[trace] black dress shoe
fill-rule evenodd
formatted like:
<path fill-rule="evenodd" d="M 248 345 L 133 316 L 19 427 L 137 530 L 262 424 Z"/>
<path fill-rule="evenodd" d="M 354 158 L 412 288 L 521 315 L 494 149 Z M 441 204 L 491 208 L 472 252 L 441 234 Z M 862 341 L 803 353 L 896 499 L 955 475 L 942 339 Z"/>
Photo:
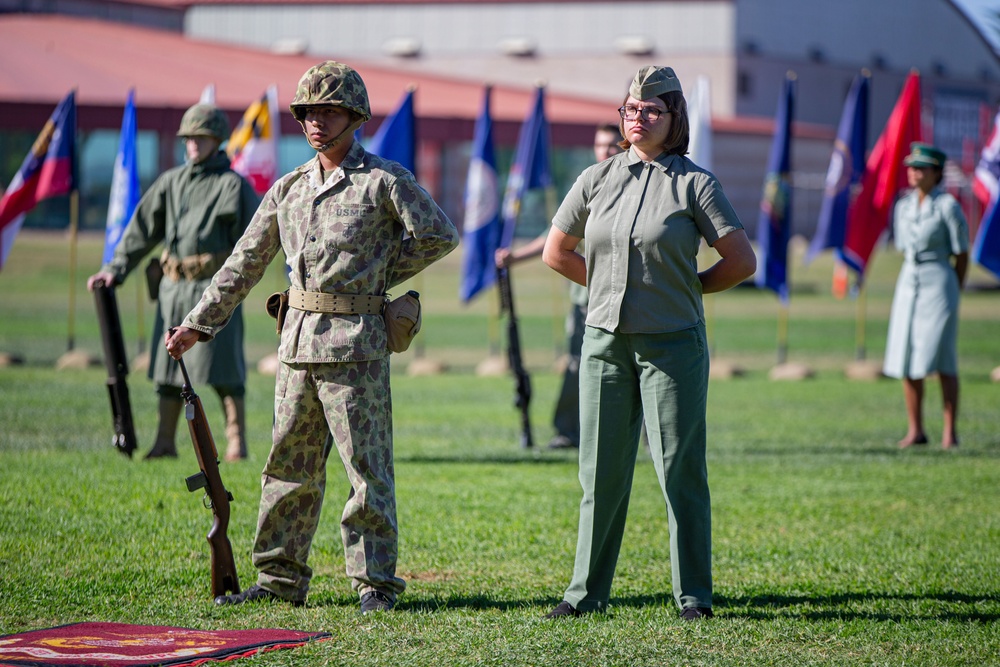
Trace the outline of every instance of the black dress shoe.
<path fill-rule="evenodd" d="M 682 610 L 680 616 L 683 620 L 690 621 L 711 618 L 714 616 L 713 612 L 711 608 L 687 607 Z"/>
<path fill-rule="evenodd" d="M 263 600 L 271 600 L 275 601 L 288 602 L 295 606 L 302 606 L 305 602 L 299 601 L 287 600 L 255 584 L 239 593 L 225 595 L 220 595 L 215 598 L 215 604 L 220 605 L 236 605 L 248 602 L 255 602 Z"/>
<path fill-rule="evenodd" d="M 361 596 L 360 606 L 362 614 L 367 614 L 375 612 L 389 611 L 393 609 L 395 602 L 387 595 L 377 590 L 370 590 Z"/>
<path fill-rule="evenodd" d="M 550 612 L 544 616 L 545 619 L 552 619 L 568 617 L 578 617 L 582 616 L 584 612 L 579 611 L 568 602 L 566 601 L 562 601 Z"/>

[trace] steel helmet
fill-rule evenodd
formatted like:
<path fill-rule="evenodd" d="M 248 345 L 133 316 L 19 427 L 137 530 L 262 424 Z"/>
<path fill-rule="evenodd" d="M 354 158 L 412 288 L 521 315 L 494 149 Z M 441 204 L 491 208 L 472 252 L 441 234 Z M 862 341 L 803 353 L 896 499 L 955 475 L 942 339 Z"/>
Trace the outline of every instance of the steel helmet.
<path fill-rule="evenodd" d="M 226 141 L 230 135 L 230 129 L 228 120 L 223 112 L 212 104 L 196 104 L 188 109 L 183 115 L 177 135 L 179 137 L 206 136 L 213 137 L 222 142 Z"/>
<path fill-rule="evenodd" d="M 304 119 L 304 106 L 336 106 L 345 108 L 359 116 L 362 122 L 370 121 L 371 115 L 368 97 L 365 85 L 359 74 L 348 65 L 334 61 L 327 61 L 309 68 L 300 79 L 296 93 L 290 107 L 292 115 L 301 123 Z"/>

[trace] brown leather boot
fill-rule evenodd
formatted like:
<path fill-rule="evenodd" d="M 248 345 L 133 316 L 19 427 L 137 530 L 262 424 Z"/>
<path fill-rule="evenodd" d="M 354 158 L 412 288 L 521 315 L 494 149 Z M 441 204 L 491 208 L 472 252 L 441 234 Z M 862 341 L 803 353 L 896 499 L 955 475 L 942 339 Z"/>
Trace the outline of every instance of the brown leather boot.
<path fill-rule="evenodd" d="M 243 397 L 226 396 L 222 399 L 226 422 L 225 432 L 227 441 L 227 447 L 225 458 L 226 462 L 231 462 L 247 458 L 248 454 L 245 433 L 245 402 Z"/>
<path fill-rule="evenodd" d="M 175 439 L 178 421 L 184 404 L 180 399 L 168 398 L 161 396 L 159 400 L 159 419 L 157 435 L 152 449 L 146 454 L 145 459 L 152 459 L 165 457 L 176 458 L 177 454 Z"/>

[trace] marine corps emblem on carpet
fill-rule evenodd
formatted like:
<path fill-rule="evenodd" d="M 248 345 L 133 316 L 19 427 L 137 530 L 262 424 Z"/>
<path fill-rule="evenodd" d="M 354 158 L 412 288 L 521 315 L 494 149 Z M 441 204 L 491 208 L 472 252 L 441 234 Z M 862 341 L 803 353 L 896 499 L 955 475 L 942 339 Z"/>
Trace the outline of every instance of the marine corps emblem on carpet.
<path fill-rule="evenodd" d="M 308 642 L 330 638 L 329 632 L 306 632 L 278 629 L 240 630 L 202 630 L 176 627 L 133 625 L 116 623 L 86 622 L 4 636 L 0 636 L 0 667 L 104 667 L 110 665 L 118 667 L 188 667 L 212 661 L 230 660 L 253 655 L 260 652 L 298 647 Z"/>

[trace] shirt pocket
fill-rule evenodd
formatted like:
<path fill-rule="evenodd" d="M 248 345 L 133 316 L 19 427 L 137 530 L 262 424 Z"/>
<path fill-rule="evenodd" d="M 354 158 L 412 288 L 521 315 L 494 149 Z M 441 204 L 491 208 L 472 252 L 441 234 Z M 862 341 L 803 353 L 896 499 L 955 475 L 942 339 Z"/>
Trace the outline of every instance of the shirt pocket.
<path fill-rule="evenodd" d="M 319 229 L 320 238 L 328 251 L 346 252 L 352 255 L 370 251 L 379 237 L 377 207 L 371 203 L 345 203 L 329 200 L 323 204 L 318 212 L 320 222 Z"/>

